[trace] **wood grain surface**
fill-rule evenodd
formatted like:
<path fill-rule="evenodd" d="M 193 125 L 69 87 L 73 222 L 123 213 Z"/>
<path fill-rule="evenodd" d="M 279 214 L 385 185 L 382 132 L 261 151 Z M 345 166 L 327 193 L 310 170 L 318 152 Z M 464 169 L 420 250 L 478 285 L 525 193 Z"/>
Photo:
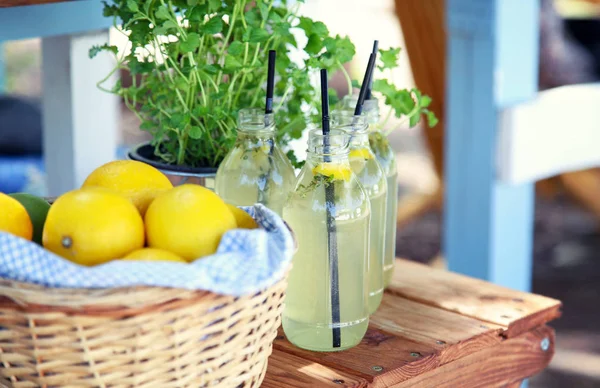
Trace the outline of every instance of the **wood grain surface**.
<path fill-rule="evenodd" d="M 504 387 L 518 382 L 544 369 L 550 362 L 554 353 L 554 331 L 547 326 L 543 326 L 508 340 L 499 345 L 491 347 L 435 369 L 401 384 L 394 385 L 395 388 L 423 388 L 427 387 L 446 388 L 464 387 L 475 388 L 485 388 Z M 540 345 L 543 340 L 550 340 L 549 347 L 544 351 Z"/>
<path fill-rule="evenodd" d="M 405 260 L 399 260 L 395 271 L 393 280 L 388 292 L 401 297 L 446 310 L 504 327 L 503 335 L 507 337 L 513 337 L 560 316 L 561 301 L 539 295 L 527 293 L 506 288 L 477 279 L 438 269 L 433 269 L 425 265 Z"/>
<path fill-rule="evenodd" d="M 367 387 L 367 381 L 316 363 L 282 352 L 277 352 L 277 356 L 273 356 L 269 359 L 268 370 L 268 378 L 263 381 L 261 387 L 266 388 L 297 387 L 299 388 L 310 387 Z"/>
<path fill-rule="evenodd" d="M 287 341 L 281 328 L 275 343 L 263 387 L 328 387 L 335 386 L 358 387 L 511 387 L 520 381 L 537 373 L 547 366 L 554 352 L 554 331 L 544 324 L 559 316 L 561 305 L 559 301 L 541 296 L 510 290 L 481 281 L 399 259 L 392 284 L 385 294 L 380 308 L 370 319 L 369 329 L 360 345 L 342 352 L 320 353 L 299 349 Z M 545 340 L 547 346 L 543 350 L 541 344 Z"/>

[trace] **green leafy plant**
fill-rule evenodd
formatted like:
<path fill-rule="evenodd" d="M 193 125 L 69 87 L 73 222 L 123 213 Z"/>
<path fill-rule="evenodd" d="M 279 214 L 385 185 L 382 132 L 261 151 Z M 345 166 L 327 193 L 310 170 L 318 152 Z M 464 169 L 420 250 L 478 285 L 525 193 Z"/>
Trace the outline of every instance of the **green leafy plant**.
<path fill-rule="evenodd" d="M 268 50 L 277 50 L 275 109 L 279 140 L 284 146 L 292 139 L 299 138 L 311 117 L 318 114 L 320 96 L 310 78 L 313 70 L 325 68 L 331 73 L 339 69 L 344 72 L 351 88 L 353 82 L 342 66 L 354 57 L 355 47 L 347 37 L 332 36 L 325 24 L 299 15 L 299 1 L 290 7 L 285 0 L 113 0 L 104 4 L 104 15 L 114 18 L 115 26 L 121 24 L 119 31 L 127 35 L 132 50 L 129 54 L 119 53 L 115 46 L 95 46 L 90 49 L 90 58 L 102 51 L 110 51 L 117 56 L 116 68 L 98 86 L 120 96 L 141 121 L 141 129 L 152 134 L 155 157 L 166 163 L 191 166 L 217 167 L 234 143 L 237 112 L 243 108 L 260 106 L 265 103 L 266 62 Z M 416 90 L 399 90 L 386 80 L 377 80 L 373 90 L 380 92 L 398 117 L 408 116 L 411 125 L 416 124 L 422 113 L 427 114 L 431 125 L 436 119 L 427 109 L 430 99 Z M 129 71 L 133 80 L 132 86 L 124 87 L 120 81 L 110 89 L 104 85 L 111 75 L 123 69 Z M 396 66 L 399 50 L 381 51 L 381 69 L 390 69 Z M 305 60 L 294 63 L 290 60 L 291 50 L 298 50 Z M 307 39 L 306 44 L 299 45 L 294 30 L 303 32 Z M 331 91 L 332 104 L 336 102 L 336 95 Z M 293 154 L 289 155 L 293 162 L 297 162 Z"/>

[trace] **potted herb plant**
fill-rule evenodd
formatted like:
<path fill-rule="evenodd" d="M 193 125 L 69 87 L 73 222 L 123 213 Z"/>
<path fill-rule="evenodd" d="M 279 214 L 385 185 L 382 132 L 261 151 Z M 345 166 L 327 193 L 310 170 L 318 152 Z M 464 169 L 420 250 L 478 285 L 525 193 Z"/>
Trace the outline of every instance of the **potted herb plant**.
<path fill-rule="evenodd" d="M 259 107 L 264 103 L 268 50 L 277 50 L 277 57 L 274 111 L 278 129 L 277 139 L 282 146 L 301 136 L 311 115 L 318 112 L 320 98 L 309 77 L 314 69 L 328 69 L 331 74 L 338 69 L 344 73 L 351 91 L 353 84 L 343 65 L 352 60 L 356 49 L 348 37 L 332 36 L 324 23 L 299 15 L 300 1 L 288 6 L 287 0 L 112 0 L 104 6 L 104 16 L 113 17 L 115 26 L 126 35 L 131 46 L 130 53 L 119 53 L 115 46 L 104 45 L 91 48 L 90 57 L 104 50 L 113 52 L 117 57 L 115 69 L 98 85 L 104 90 L 118 94 L 141 121 L 140 128 L 152 134 L 152 141 L 131 150 L 130 157 L 151 164 L 171 176 L 199 177 L 202 182 L 206 176 L 212 176 L 235 141 L 237 112 L 242 108 Z M 417 123 L 422 113 L 427 113 L 428 98 L 413 90 L 399 90 L 386 80 L 374 83 L 374 92 L 380 92 L 397 116 L 408 116 L 412 126 Z M 129 87 L 119 83 L 109 88 L 105 84 L 111 74 L 123 70 L 130 71 L 133 81 Z M 399 49 L 381 50 L 380 62 L 383 69 L 396 67 Z M 301 63 L 290 61 L 290 52 L 300 50 Z M 302 45 L 297 42 L 295 30 L 303 32 L 307 39 Z M 288 156 L 294 165 L 299 163 L 291 151 Z M 336 102 L 336 95 L 331 93 L 332 104 Z"/>

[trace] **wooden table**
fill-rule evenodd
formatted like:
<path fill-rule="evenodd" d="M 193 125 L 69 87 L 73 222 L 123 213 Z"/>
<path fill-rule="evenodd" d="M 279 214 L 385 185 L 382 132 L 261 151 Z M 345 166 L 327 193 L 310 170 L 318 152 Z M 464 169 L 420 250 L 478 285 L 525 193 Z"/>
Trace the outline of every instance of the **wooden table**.
<path fill-rule="evenodd" d="M 554 353 L 554 330 L 545 324 L 560 316 L 561 301 L 541 296 L 507 289 L 490 283 L 399 259 L 392 284 L 386 292 L 381 307 L 371 319 L 369 329 L 361 344 L 347 351 L 335 353 L 318 353 L 301 350 L 290 344 L 281 332 L 275 342 L 262 388 L 303 387 L 462 387 L 518 387 L 521 381 L 542 371 L 549 363 Z"/>

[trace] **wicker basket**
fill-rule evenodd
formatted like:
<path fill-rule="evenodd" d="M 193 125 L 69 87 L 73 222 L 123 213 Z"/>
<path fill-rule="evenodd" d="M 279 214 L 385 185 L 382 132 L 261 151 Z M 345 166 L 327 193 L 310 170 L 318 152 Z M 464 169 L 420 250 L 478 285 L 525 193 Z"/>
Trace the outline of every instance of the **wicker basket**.
<path fill-rule="evenodd" d="M 50 289 L 34 285 L 0 279 L 0 386 L 17 387 L 209 387 L 259 387 L 265 374 L 267 363 L 279 325 L 287 279 L 285 278 L 269 288 L 254 295 L 235 298 L 207 292 L 149 287 L 98 290 L 78 289 Z"/>

